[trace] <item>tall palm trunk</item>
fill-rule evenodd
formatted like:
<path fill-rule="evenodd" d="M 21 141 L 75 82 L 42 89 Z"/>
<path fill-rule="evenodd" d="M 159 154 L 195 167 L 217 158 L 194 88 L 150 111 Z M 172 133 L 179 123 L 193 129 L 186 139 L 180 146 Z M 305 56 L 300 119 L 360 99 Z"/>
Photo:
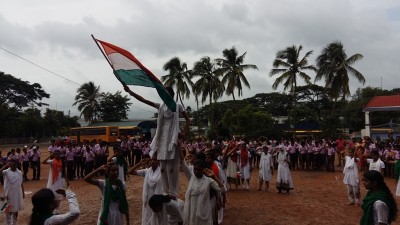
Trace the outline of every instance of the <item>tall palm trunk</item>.
<path fill-rule="evenodd" d="M 180 102 L 185 110 L 185 107 L 182 100 L 180 93 L 178 91 L 178 96 L 176 97 L 179 97 Z"/>
<path fill-rule="evenodd" d="M 336 109 L 337 97 L 336 98 L 335 96 L 334 101 L 331 112 L 331 116 L 332 118 Z"/>

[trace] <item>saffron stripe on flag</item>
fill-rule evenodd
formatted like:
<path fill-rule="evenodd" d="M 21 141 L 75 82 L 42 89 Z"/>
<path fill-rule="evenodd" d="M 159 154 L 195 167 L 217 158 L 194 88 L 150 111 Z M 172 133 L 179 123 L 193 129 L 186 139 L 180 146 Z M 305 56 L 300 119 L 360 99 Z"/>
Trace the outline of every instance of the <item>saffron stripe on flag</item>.
<path fill-rule="evenodd" d="M 176 103 L 171 96 L 167 91 L 164 86 L 158 78 L 149 70 L 145 67 L 129 52 L 119 47 L 103 41 L 95 39 L 102 47 L 105 53 L 105 54 L 112 66 L 114 71 L 114 75 L 125 85 L 133 85 L 140 86 L 151 87 L 156 89 L 160 97 L 170 110 L 174 112 L 176 111 Z"/>

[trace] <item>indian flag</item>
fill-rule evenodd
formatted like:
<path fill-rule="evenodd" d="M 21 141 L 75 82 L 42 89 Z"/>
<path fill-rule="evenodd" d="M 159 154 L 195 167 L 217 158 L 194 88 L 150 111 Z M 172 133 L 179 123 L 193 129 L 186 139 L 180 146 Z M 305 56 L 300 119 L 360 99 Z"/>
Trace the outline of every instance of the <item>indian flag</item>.
<path fill-rule="evenodd" d="M 126 50 L 112 44 L 96 39 L 95 39 L 102 47 L 106 57 L 114 71 L 114 74 L 121 83 L 125 85 L 132 85 L 150 87 L 155 88 L 163 101 L 168 107 L 171 111 L 176 112 L 176 103 L 171 96 L 167 91 L 164 86 L 158 78 L 149 70 L 138 61 L 131 53 Z"/>
<path fill-rule="evenodd" d="M 0 203 L 0 212 L 7 213 L 11 206 L 6 200 L 2 201 Z"/>

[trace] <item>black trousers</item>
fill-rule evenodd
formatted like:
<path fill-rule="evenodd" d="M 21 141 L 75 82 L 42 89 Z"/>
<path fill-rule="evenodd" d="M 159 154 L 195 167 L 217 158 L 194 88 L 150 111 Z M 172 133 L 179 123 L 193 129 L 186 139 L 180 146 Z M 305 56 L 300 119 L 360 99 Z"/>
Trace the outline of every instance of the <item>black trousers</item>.
<path fill-rule="evenodd" d="M 25 180 L 29 179 L 27 178 L 27 174 L 29 169 L 29 166 L 30 162 L 28 161 L 23 161 L 23 165 L 22 163 L 23 169 L 23 176 L 24 180 Z"/>

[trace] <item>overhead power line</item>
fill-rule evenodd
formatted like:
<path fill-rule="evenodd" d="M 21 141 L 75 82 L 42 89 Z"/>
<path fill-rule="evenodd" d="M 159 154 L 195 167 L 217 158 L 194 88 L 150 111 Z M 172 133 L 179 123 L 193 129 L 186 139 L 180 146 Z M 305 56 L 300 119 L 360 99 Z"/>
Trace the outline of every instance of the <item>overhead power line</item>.
<path fill-rule="evenodd" d="M 63 79 L 68 81 L 79 86 L 82 85 L 78 83 L 67 78 L 52 71 L 37 64 L 18 55 L 0 46 L 0 50 L 1 49 L 27 62 L 48 72 Z"/>
<path fill-rule="evenodd" d="M 0 49 L 1 49 L 6 52 L 27 62 L 50 73 L 54 75 L 72 83 L 76 85 L 80 86 L 82 85 L 78 83 L 61 75 L 54 72 L 48 69 L 33 62 L 20 56 L 17 54 L 10 51 L 6 49 L 1 46 L 0 45 Z M 139 107 L 133 106 L 131 107 L 133 107 L 144 111 L 153 113 L 153 112 Z"/>

